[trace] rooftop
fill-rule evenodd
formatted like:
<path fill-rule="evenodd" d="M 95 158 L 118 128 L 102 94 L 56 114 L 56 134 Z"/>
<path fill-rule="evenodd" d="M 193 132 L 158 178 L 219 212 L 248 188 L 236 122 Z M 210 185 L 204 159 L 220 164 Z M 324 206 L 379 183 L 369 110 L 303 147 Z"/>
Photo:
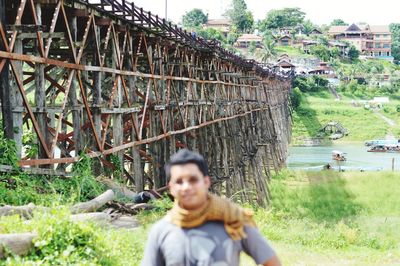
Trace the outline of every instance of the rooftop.
<path fill-rule="evenodd" d="M 211 25 L 209 26 L 216 25 L 224 25 L 229 26 L 231 25 L 231 21 L 228 19 L 208 19 L 207 23 L 205 24 L 207 25 Z"/>
<path fill-rule="evenodd" d="M 237 40 L 237 42 L 254 41 L 256 42 L 259 41 L 261 42 L 262 41 L 262 37 L 254 34 L 244 34 L 240 36 Z"/>
<path fill-rule="evenodd" d="M 353 24 L 349 26 L 331 26 L 328 32 L 331 34 L 338 34 L 342 33 L 347 32 L 376 33 L 380 33 L 391 34 L 390 30 L 389 25 L 359 25 Z"/>

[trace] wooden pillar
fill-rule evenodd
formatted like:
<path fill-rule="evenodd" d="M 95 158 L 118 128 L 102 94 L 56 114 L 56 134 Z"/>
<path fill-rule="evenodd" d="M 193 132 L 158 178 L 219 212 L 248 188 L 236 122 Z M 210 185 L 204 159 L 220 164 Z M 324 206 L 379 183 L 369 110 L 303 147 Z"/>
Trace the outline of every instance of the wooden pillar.
<path fill-rule="evenodd" d="M 112 128 L 113 134 L 112 132 L 113 148 L 122 145 L 123 141 L 123 124 L 122 114 L 120 111 L 112 115 Z M 116 75 L 114 74 L 112 75 L 114 83 L 116 81 L 115 95 L 113 103 L 113 107 L 119 110 L 122 106 L 122 83 L 121 79 L 124 78 L 120 75 Z M 116 70 L 117 66 L 117 59 L 119 55 L 117 51 L 117 46 L 119 46 L 119 40 L 118 36 L 115 36 L 116 42 L 112 46 L 111 63 L 111 67 Z M 121 175 L 123 175 L 124 163 L 124 150 L 120 150 L 115 154 L 118 158 L 120 165 L 115 166 L 121 169 Z"/>
<path fill-rule="evenodd" d="M 144 186 L 143 167 L 141 161 L 141 157 L 139 152 L 140 148 L 139 146 L 133 146 L 130 151 L 133 161 L 131 165 L 131 171 L 133 172 L 135 183 L 135 188 L 136 192 L 140 192 L 144 190 Z M 136 90 L 136 82 L 137 78 L 133 76 L 128 77 L 129 86 L 128 90 L 131 104 L 135 107 L 138 103 L 138 96 Z M 135 62 L 133 65 L 131 60 L 127 60 L 128 62 L 128 69 L 133 71 L 137 71 L 137 63 L 138 57 L 133 54 Z M 142 136 L 138 136 L 134 128 L 134 126 L 132 123 L 131 137 L 131 141 L 135 141 Z M 136 112 L 132 114 L 132 118 L 137 125 L 139 125 L 139 120 Z M 133 45 L 132 37 L 130 37 L 130 45 Z M 134 52 L 133 46 L 131 46 L 130 51 Z"/>
<path fill-rule="evenodd" d="M 12 107 L 10 101 L 10 94 L 9 73 L 10 75 L 9 68 L 9 64 L 8 59 L 0 75 L 0 93 L 2 112 L 3 127 L 5 138 L 13 139 L 14 135 L 13 128 L 14 126 L 12 112 Z M 6 0 L 0 0 L 0 21 L 2 22 L 3 28 L 6 24 L 6 6 L 5 4 Z M 3 43 L 0 38 L 0 50 L 5 52 L 5 47 Z"/>
<path fill-rule="evenodd" d="M 42 137 L 46 140 L 46 144 L 50 143 L 49 136 L 47 128 L 47 112 L 45 111 L 46 103 L 45 79 L 44 76 L 44 64 L 35 63 L 35 88 L 36 86 L 35 95 L 35 103 L 37 108 L 37 112 L 36 117 L 39 127 L 40 133 L 44 136 Z M 36 11 L 38 23 L 40 25 L 42 24 L 41 11 L 41 4 L 37 2 L 36 7 Z M 44 147 L 39 142 L 39 158 L 46 158 L 47 156 L 45 152 Z M 39 44 L 37 40 L 36 44 L 37 50 L 37 54 L 40 55 L 39 50 Z"/>
<path fill-rule="evenodd" d="M 122 117 L 122 113 L 118 112 L 119 113 L 113 114 L 113 146 L 116 147 L 122 145 L 123 141 L 123 134 Z M 114 107 L 120 110 L 122 102 L 121 95 L 122 91 L 121 90 L 121 80 L 118 80 L 117 85 L 117 95 L 114 102 Z M 124 150 L 120 150 L 116 154 L 120 163 L 120 166 L 115 166 L 117 167 L 121 167 L 122 172 L 124 168 Z"/>
<path fill-rule="evenodd" d="M 198 97 L 196 95 L 195 97 L 197 87 L 197 83 L 195 82 L 189 81 L 187 84 L 186 89 L 187 93 L 187 97 L 186 102 L 190 103 Z M 195 116 L 195 112 L 196 106 L 194 105 L 190 105 L 189 103 L 188 109 L 188 125 L 189 127 L 194 126 L 196 125 Z M 189 65 L 188 70 L 188 74 L 189 78 L 196 79 L 197 79 L 196 75 L 196 71 L 194 70 L 196 66 L 195 61 L 195 56 L 193 53 L 190 57 Z M 188 144 L 191 150 L 198 151 L 197 142 L 197 136 L 196 131 L 191 131 L 189 136 L 191 137 L 188 140 Z"/>
<path fill-rule="evenodd" d="M 78 85 L 77 81 L 75 77 L 73 77 L 68 97 L 69 97 L 69 104 L 72 108 L 73 130 L 73 138 L 75 142 L 75 154 L 78 155 L 83 147 L 82 139 L 83 139 L 81 131 L 81 109 L 78 105 L 77 94 Z M 77 17 L 73 16 L 70 21 L 70 25 L 72 38 L 74 43 L 76 44 L 78 40 L 77 39 Z"/>
<path fill-rule="evenodd" d="M 12 88 L 11 95 L 11 101 L 13 112 L 13 116 L 14 138 L 15 143 L 16 141 L 17 151 L 17 156 L 20 160 L 21 156 L 22 148 L 23 119 L 22 110 L 23 106 L 23 102 L 22 97 L 18 88 L 16 81 Z M 16 72 L 18 76 L 22 81 L 23 77 L 23 61 L 17 61 L 14 63 L 16 68 Z M 17 38 L 15 43 L 14 52 L 19 54 L 23 54 L 23 43 L 21 39 Z"/>
<path fill-rule="evenodd" d="M 102 136 L 101 132 L 102 126 L 101 114 L 102 96 L 102 71 L 93 71 L 93 94 L 92 113 L 94 125 L 95 130 L 97 135 L 100 137 Z M 103 171 L 102 166 L 99 160 L 94 160 L 94 165 L 93 169 L 96 176 L 101 174 Z M 93 56 L 93 66 L 100 66 L 101 62 L 101 57 L 100 59 L 99 54 L 95 49 Z M 98 41 L 94 42 L 99 45 L 100 43 L 100 30 L 98 26 L 94 23 L 94 33 L 95 31 L 94 37 Z M 92 145 L 94 150 L 99 150 L 97 144 L 93 139 Z M 96 47 L 99 49 L 101 47 Z"/>

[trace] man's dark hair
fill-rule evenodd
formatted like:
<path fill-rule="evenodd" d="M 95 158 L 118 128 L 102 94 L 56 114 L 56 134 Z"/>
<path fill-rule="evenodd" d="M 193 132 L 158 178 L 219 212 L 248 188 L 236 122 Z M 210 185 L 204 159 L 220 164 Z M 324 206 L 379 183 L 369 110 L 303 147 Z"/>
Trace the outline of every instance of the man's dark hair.
<path fill-rule="evenodd" d="M 204 176 L 208 176 L 208 167 L 206 162 L 203 156 L 196 152 L 191 151 L 187 149 L 181 149 L 171 157 L 169 162 L 165 166 L 165 170 L 166 176 L 169 181 L 170 177 L 170 170 L 173 165 L 181 165 L 191 163 L 196 164 Z"/>

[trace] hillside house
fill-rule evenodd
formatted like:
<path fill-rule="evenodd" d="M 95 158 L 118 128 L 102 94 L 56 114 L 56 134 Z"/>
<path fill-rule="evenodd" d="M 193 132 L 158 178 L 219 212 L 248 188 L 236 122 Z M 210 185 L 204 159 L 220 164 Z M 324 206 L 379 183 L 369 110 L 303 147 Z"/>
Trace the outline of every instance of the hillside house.
<path fill-rule="evenodd" d="M 249 47 L 250 43 L 253 42 L 255 43 L 256 47 L 261 48 L 262 46 L 262 37 L 254 34 L 242 34 L 237 40 L 234 46 L 237 47 L 241 48 L 245 48 Z"/>
<path fill-rule="evenodd" d="M 204 30 L 205 29 L 210 28 L 220 31 L 226 38 L 230 30 L 230 28 L 232 24 L 230 20 L 228 19 L 209 19 L 205 25 L 203 25 Z"/>
<path fill-rule="evenodd" d="M 290 35 L 286 34 L 281 36 L 277 36 L 275 37 L 276 41 L 276 44 L 279 46 L 292 46 L 293 44 L 293 39 Z"/>
<path fill-rule="evenodd" d="M 315 28 L 307 35 L 312 36 L 321 36 L 323 34 L 322 31 L 321 31 L 318 29 Z"/>
<path fill-rule="evenodd" d="M 301 43 L 303 51 L 308 54 L 310 54 L 310 51 L 311 47 L 312 47 L 319 44 L 319 42 L 314 40 L 303 40 Z"/>
<path fill-rule="evenodd" d="M 369 58 L 374 58 L 385 59 L 393 62 L 391 47 L 392 38 L 390 30 L 388 25 L 359 25 L 353 24 L 349 26 L 333 26 L 329 29 L 328 33 L 334 40 L 339 41 L 347 41 L 353 45 L 359 50 L 361 54 Z"/>
<path fill-rule="evenodd" d="M 280 71 L 286 72 L 290 71 L 295 70 L 295 65 L 291 63 L 291 60 L 287 54 L 282 54 L 275 65 L 274 64 L 274 68 L 279 70 Z"/>

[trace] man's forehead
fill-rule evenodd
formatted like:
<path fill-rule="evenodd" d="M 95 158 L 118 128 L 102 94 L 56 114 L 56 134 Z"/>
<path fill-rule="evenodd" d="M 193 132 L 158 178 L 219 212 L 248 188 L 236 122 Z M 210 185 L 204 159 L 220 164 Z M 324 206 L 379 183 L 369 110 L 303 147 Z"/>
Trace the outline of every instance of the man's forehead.
<path fill-rule="evenodd" d="M 194 163 L 186 163 L 188 164 L 184 164 L 172 165 L 170 169 L 171 173 L 171 175 L 178 174 L 188 174 L 188 173 L 192 174 L 196 174 L 201 173 L 201 172 L 198 166 Z"/>

